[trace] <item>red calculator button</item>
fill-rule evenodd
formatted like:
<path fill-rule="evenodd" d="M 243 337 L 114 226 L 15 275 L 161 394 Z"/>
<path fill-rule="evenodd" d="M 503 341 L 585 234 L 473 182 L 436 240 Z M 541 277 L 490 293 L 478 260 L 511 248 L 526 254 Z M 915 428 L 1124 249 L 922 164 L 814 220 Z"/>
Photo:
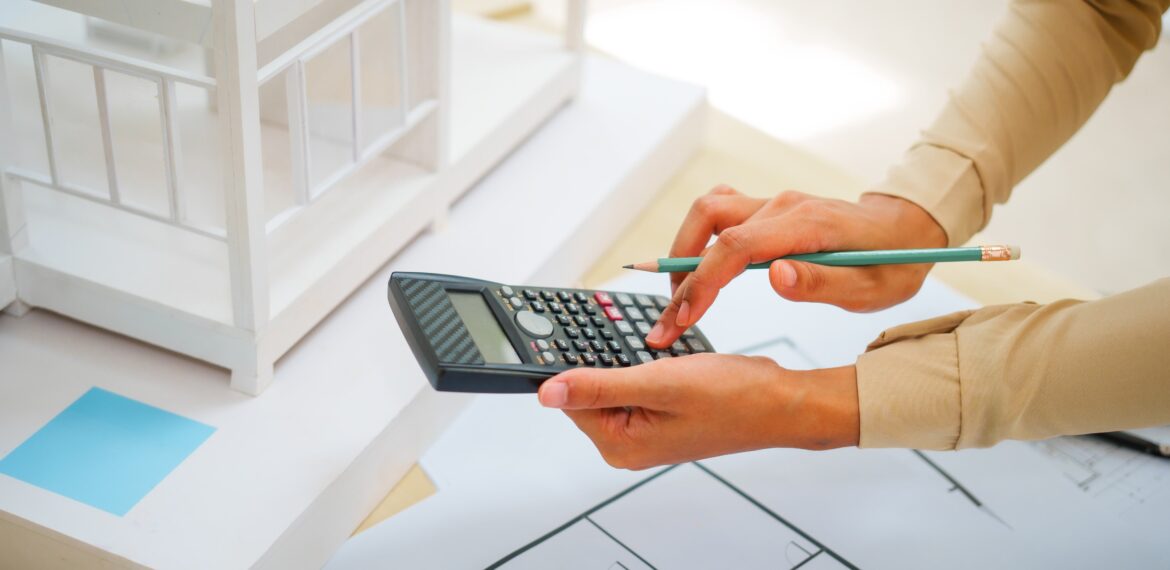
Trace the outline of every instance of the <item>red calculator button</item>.
<path fill-rule="evenodd" d="M 599 305 L 608 307 L 613 305 L 614 303 L 612 299 L 608 293 L 599 291 L 594 294 L 596 301 Z"/>
<path fill-rule="evenodd" d="M 623 317 L 619 310 L 615 306 L 609 305 L 611 306 L 605 306 L 604 309 L 606 316 L 612 321 L 619 321 L 623 320 Z"/>

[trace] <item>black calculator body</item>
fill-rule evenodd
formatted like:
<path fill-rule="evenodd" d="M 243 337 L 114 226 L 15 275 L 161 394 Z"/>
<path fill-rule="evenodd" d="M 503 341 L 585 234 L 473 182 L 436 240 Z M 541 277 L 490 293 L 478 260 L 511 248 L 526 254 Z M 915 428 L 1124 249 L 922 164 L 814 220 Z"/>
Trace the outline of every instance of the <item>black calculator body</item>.
<path fill-rule="evenodd" d="M 414 354 L 434 388 L 440 391 L 491 393 L 534 393 L 545 379 L 574 367 L 618 367 L 633 366 L 658 359 L 712 351 L 709 341 L 694 326 L 667 350 L 657 351 L 645 345 L 645 337 L 669 301 L 666 297 L 592 290 L 507 285 L 463 277 L 439 274 L 395 272 L 390 277 L 388 295 L 390 306 Z"/>

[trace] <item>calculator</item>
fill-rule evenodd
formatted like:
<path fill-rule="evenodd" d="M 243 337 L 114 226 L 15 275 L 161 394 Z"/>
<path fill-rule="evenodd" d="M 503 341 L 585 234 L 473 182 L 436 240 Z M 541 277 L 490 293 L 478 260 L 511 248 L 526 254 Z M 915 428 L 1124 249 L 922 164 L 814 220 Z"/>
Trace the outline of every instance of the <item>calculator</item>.
<path fill-rule="evenodd" d="M 696 327 L 692 327 L 666 350 L 655 350 L 645 345 L 645 338 L 669 301 L 667 297 L 607 291 L 510 285 L 459 276 L 424 273 L 395 272 L 390 276 L 388 301 L 413 353 L 434 388 L 440 391 L 490 393 L 534 393 L 544 380 L 564 370 L 581 367 L 613 368 L 634 366 L 660 359 L 713 351 L 710 343 Z"/>

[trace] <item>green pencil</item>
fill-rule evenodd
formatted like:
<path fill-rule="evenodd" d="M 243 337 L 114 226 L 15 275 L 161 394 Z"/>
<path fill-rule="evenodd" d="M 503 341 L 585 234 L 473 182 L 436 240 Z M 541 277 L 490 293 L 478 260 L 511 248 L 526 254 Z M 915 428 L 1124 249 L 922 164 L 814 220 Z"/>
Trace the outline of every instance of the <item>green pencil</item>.
<path fill-rule="evenodd" d="M 810 253 L 785 256 L 777 259 L 800 261 L 829 266 L 859 266 L 970 261 L 1006 261 L 1020 259 L 1020 250 L 1019 246 L 992 245 L 971 247 L 923 249 L 848 251 Z M 681 258 L 663 258 L 653 261 L 625 265 L 624 268 L 652 272 L 691 272 L 697 269 L 703 257 L 683 257 Z M 747 265 L 747 269 L 761 269 L 768 268 L 774 260 Z"/>

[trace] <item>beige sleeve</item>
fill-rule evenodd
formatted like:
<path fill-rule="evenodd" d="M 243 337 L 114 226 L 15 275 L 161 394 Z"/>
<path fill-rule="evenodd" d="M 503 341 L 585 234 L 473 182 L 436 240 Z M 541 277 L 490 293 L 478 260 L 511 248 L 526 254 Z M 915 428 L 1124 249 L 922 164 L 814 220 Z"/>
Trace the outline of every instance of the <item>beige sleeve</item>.
<path fill-rule="evenodd" d="M 870 191 L 907 198 L 925 208 L 943 226 L 951 246 L 961 245 L 988 222 L 993 205 L 1007 201 L 1013 187 L 1056 151 L 1092 114 L 1113 86 L 1130 72 L 1141 53 L 1155 44 L 1161 27 L 1160 14 L 1170 8 L 1170 0 L 1017 0 L 996 30 L 965 82 L 953 93 L 939 116 L 883 182 Z"/>
<path fill-rule="evenodd" d="M 956 314 L 887 330 L 857 362 L 862 447 L 910 447 L 941 449 L 990 446 L 1003 439 L 1029 439 L 1170 423 L 1170 279 L 1128 293 L 1089 303 L 1065 301 L 1047 305 L 1007 305 Z M 966 81 L 952 96 L 938 118 L 874 192 L 904 197 L 924 207 L 943 227 L 952 246 L 961 244 L 988 222 L 993 205 L 1006 202 L 1013 187 L 1058 148 L 1088 119 L 1115 83 L 1126 77 L 1142 52 L 1153 46 L 1160 32 L 1160 14 L 1170 8 L 1170 0 L 1015 1 Z"/>
<path fill-rule="evenodd" d="M 1091 302 L 1066 300 L 1046 305 L 1025 304 L 994 306 L 896 327 L 883 333 L 856 362 L 861 409 L 861 447 L 911 447 L 927 449 L 952 449 L 989 446 L 1005 439 L 1040 439 L 1058 435 L 1100 432 L 1170 423 L 1170 279 L 1164 279 L 1135 290 Z"/>

